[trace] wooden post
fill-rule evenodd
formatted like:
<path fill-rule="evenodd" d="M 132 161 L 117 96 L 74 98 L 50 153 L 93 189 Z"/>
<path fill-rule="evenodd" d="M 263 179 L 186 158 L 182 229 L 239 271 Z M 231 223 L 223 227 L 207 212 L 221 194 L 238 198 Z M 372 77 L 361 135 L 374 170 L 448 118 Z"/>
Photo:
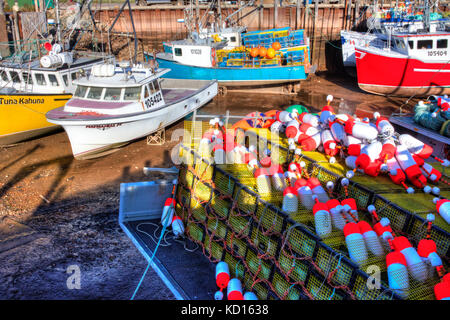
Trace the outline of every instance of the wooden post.
<path fill-rule="evenodd" d="M 314 39 L 313 46 L 313 50 L 311 58 L 311 60 L 315 59 L 315 55 L 313 54 L 317 54 L 317 39 L 318 37 L 316 33 L 316 27 L 318 24 L 318 0 L 314 0 L 314 19 L 313 34 L 312 32 Z"/>
<path fill-rule="evenodd" d="M 296 5 L 296 19 L 295 28 L 298 29 L 300 28 L 300 6 L 301 0 L 297 0 Z"/>
<path fill-rule="evenodd" d="M 200 15 L 199 0 L 196 0 L 196 28 L 198 35 L 199 33 L 199 25 Z"/>
<path fill-rule="evenodd" d="M 350 29 L 351 16 L 352 0 L 348 0 L 346 10 L 346 14 L 345 12 L 346 18 L 345 28 L 346 30 Z"/>
<path fill-rule="evenodd" d="M 218 20 L 219 26 L 219 30 L 223 29 L 222 28 L 222 21 L 221 6 L 221 0 L 218 0 L 217 3 L 218 8 L 219 22 Z"/>
<path fill-rule="evenodd" d="M 6 16 L 4 10 L 4 1 L 0 0 L 0 42 L 8 42 L 8 37 L 6 25 Z M 5 45 L 0 47 L 0 55 L 3 57 L 7 57 L 11 54 L 9 45 Z"/>
<path fill-rule="evenodd" d="M 356 19 L 360 17 L 360 1 L 362 0 L 355 0 L 355 8 L 354 21 L 353 25 L 355 26 L 357 22 L 357 20 Z"/>
<path fill-rule="evenodd" d="M 277 1 L 279 0 L 274 0 L 274 17 L 273 28 L 276 28 L 277 24 L 278 16 L 278 8 Z"/>
<path fill-rule="evenodd" d="M 304 25 L 305 33 L 306 31 L 308 35 L 309 34 L 309 30 L 307 30 L 308 25 L 309 27 L 308 21 L 309 17 L 307 16 L 309 15 L 308 8 L 309 4 L 308 6 L 308 0 L 305 0 L 304 9 Z"/>
<path fill-rule="evenodd" d="M 258 27 L 260 31 L 262 28 L 263 19 L 264 11 L 264 7 L 262 7 L 259 11 L 259 22 L 258 20 L 259 27 Z M 259 0 L 260 6 L 263 6 L 263 0 Z"/>

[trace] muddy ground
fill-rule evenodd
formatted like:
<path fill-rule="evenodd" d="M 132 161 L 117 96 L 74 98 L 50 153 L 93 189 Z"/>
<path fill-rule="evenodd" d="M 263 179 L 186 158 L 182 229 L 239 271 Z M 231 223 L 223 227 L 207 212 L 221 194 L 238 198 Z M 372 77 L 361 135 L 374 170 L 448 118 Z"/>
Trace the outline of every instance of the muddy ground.
<path fill-rule="evenodd" d="M 73 159 L 69 142 L 64 131 L 0 149 L 0 299 L 130 299 L 139 280 L 147 265 L 145 260 L 120 228 L 118 222 L 119 198 L 119 183 L 155 179 L 159 177 L 143 175 L 143 166 L 172 167 L 170 153 L 177 141 L 168 142 L 162 146 L 148 146 L 145 138 L 136 141 L 103 158 L 82 161 Z M 229 92 L 224 96 L 217 97 L 199 112 L 211 114 L 224 114 L 227 110 L 236 115 L 243 115 L 256 110 L 263 112 L 275 108 L 283 108 L 293 104 L 300 103 L 308 107 L 322 108 L 326 95 L 332 93 L 335 97 L 333 104 L 336 108 L 343 98 L 341 107 L 363 116 L 377 109 L 383 114 L 397 112 L 406 99 L 389 99 L 364 93 L 356 86 L 354 80 L 347 76 L 328 76 L 320 75 L 302 83 L 302 92 L 298 95 L 269 95 Z M 150 269 L 135 299 L 174 299 L 172 295 L 155 273 Z M 80 269 L 81 276 L 80 289 L 69 289 L 66 282 L 69 276 L 67 269 L 74 264 Z M 179 122 L 166 130 L 166 139 L 170 140 L 173 131 L 184 126 Z M 409 106 L 403 106 L 404 111 L 411 108 L 412 101 Z"/>

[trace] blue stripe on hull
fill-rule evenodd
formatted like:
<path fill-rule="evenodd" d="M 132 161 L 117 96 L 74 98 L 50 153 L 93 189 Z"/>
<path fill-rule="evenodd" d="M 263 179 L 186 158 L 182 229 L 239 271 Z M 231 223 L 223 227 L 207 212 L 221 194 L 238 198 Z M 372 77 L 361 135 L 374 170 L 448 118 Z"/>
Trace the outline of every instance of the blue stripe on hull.
<path fill-rule="evenodd" d="M 172 70 L 163 77 L 178 79 L 187 79 L 210 80 L 217 79 L 220 83 L 245 82 L 254 83 L 259 81 L 266 83 L 274 83 L 294 81 L 304 80 L 308 77 L 303 66 L 283 66 L 273 67 L 251 68 L 212 68 L 183 65 L 173 61 L 157 58 L 158 63 L 160 68 L 168 68 Z"/>

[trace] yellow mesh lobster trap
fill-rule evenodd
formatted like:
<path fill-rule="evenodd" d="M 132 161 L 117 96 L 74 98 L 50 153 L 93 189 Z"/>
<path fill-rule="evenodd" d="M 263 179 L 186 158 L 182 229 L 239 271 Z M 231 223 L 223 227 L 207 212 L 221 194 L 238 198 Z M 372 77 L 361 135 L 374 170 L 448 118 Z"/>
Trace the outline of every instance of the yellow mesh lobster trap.
<path fill-rule="evenodd" d="M 188 237 L 201 246 L 204 254 L 214 263 L 226 261 L 233 276 L 238 276 L 247 291 L 253 291 L 261 299 L 311 299 L 334 300 L 348 299 L 369 300 L 404 299 L 434 299 L 433 287 L 440 280 L 430 267 L 426 281 L 418 281 L 409 273 L 409 288 L 404 292 L 390 289 L 388 285 L 387 268 L 384 256 L 376 256 L 369 252 L 366 260 L 359 265 L 350 259 L 343 233 L 335 230 L 327 237 L 321 238 L 315 233 L 313 213 L 300 204 L 297 213 L 290 215 L 281 210 L 282 192 L 274 192 L 268 196 L 261 195 L 249 166 L 231 164 L 215 165 L 210 153 L 197 153 L 202 134 L 208 127 L 207 123 L 186 121 L 185 127 L 190 132 L 180 149 L 180 158 L 186 161 L 181 164 L 176 210 L 185 222 Z M 329 181 L 336 183 L 332 194 L 339 200 L 349 197 L 355 198 L 359 211 L 359 219 L 373 224 L 373 219 L 366 209 L 370 204 L 374 205 L 379 216 L 389 218 L 392 227 L 396 234 L 406 236 L 414 246 L 424 237 L 426 221 L 421 213 L 403 208 L 393 195 L 404 196 L 398 193 L 379 193 L 352 179 L 345 190 L 340 183 L 346 168 L 342 164 L 330 165 L 319 152 L 313 152 L 302 156 L 310 176 L 317 177 L 323 186 Z M 262 130 L 248 130 L 248 137 L 253 143 L 276 152 L 284 163 L 289 157 L 285 141 Z M 449 233 L 435 224 L 431 231 L 431 238 L 436 242 L 439 254 L 448 265 Z"/>

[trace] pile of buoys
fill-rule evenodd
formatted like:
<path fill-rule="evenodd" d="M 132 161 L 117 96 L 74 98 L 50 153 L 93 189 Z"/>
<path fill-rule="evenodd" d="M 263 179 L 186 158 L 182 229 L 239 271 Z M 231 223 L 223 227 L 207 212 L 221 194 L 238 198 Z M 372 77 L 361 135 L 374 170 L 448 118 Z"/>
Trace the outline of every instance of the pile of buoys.
<path fill-rule="evenodd" d="M 226 262 L 221 261 L 216 264 L 216 285 L 219 287 L 219 291 L 216 292 L 214 296 L 215 300 L 223 300 L 224 296 L 223 291 L 226 287 L 227 291 L 227 300 L 258 300 L 257 295 L 249 291 L 244 293 L 241 282 L 238 278 L 230 278 L 230 273 L 228 265 Z"/>
<path fill-rule="evenodd" d="M 266 48 L 262 46 L 260 47 L 254 47 L 250 49 L 248 49 L 252 58 L 257 58 L 258 56 L 263 59 L 264 58 L 271 59 L 275 58 L 275 57 L 277 53 L 281 48 L 281 44 L 279 42 L 275 42 L 270 46 L 272 47 Z"/>
<path fill-rule="evenodd" d="M 435 183 L 439 181 L 446 182 L 439 171 L 424 161 L 428 159 L 438 160 L 444 166 L 450 166 L 450 161 L 436 158 L 432 154 L 433 148 L 412 136 L 408 134 L 398 134 L 388 119 L 375 112 L 372 121 L 368 118 L 360 119 L 348 114 L 336 114 L 331 105 L 333 98 L 330 94 L 327 98 L 327 104 L 318 115 L 313 114 L 297 109 L 290 109 L 291 112 L 279 111 L 271 130 L 280 132 L 284 131 L 290 145 L 289 150 L 294 150 L 298 147 L 303 151 L 322 150 L 329 158 L 330 163 L 336 162 L 336 157 L 341 156 L 352 170 L 347 172 L 346 176 L 351 179 L 357 171 L 375 177 L 382 173 L 386 173 L 394 183 L 403 186 L 408 193 L 413 193 L 415 188 L 422 189 L 426 193 L 432 193 L 439 196 L 440 188 L 428 186 L 428 182 Z M 448 104 L 446 98 L 438 98 L 438 103 L 442 106 Z M 408 187 L 407 183 L 413 185 Z"/>

